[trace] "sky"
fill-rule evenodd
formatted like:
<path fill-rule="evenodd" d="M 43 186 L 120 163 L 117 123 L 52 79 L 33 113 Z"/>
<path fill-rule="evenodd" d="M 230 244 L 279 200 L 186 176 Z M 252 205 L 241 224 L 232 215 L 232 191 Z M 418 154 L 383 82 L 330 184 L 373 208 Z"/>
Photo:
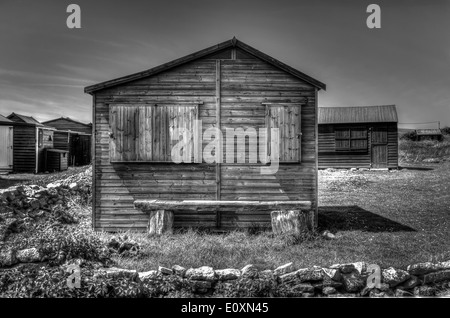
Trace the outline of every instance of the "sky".
<path fill-rule="evenodd" d="M 437 123 L 423 124 L 408 124 L 440 121 L 441 127 L 450 126 L 450 0 L 370 0 L 308 0 L 270 0 L 183 0 L 107 0 L 86 1 L 82 0 L 0 0 L 0 114 L 7 116 L 12 112 L 32 116 L 41 121 L 65 116 L 87 123 L 92 121 L 92 96 L 84 93 L 84 87 L 151 68 L 234 37 L 328 85 L 326 91 L 319 91 L 319 106 L 396 105 L 401 128 L 437 128 Z M 373 2 L 381 7 L 381 29 L 369 29 L 366 24 L 367 6 Z M 71 2 L 81 7 L 81 29 L 69 29 L 65 23 L 69 14 L 65 11 Z"/>

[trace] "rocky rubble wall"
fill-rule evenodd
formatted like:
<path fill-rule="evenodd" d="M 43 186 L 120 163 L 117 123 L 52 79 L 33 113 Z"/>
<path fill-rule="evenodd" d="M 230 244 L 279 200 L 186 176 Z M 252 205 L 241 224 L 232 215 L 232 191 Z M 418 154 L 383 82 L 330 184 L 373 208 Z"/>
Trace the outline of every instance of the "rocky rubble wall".
<path fill-rule="evenodd" d="M 273 270 L 260 270 L 251 264 L 239 269 L 214 269 L 208 266 L 196 268 L 187 268 L 177 265 L 170 268 L 164 267 L 144 272 L 113 267 L 107 268 L 101 267 L 101 263 L 94 263 L 75 258 L 61 266 L 36 268 L 32 270 L 17 266 L 13 268 L 0 270 L 0 297 L 188 297 L 192 298 L 203 297 L 370 297 L 450 297 L 450 261 L 437 263 L 421 263 L 408 266 L 407 271 L 390 267 L 381 270 L 381 284 L 377 287 L 367 287 L 368 264 L 361 262 L 346 264 L 337 264 L 327 267 L 295 268 L 290 262 Z M 79 268 L 79 288 L 69 288 L 67 284 L 69 265 L 72 270 L 74 265 Z M 20 257 L 28 257 L 28 253 L 23 253 Z"/>
<path fill-rule="evenodd" d="M 408 266 L 407 270 L 398 269 L 391 267 L 382 269 L 380 273 L 380 284 L 375 287 L 368 287 L 367 281 L 372 272 L 368 270 L 368 264 L 364 262 L 359 262 L 347 264 L 335 264 L 328 267 L 295 268 L 291 262 L 272 270 L 258 270 L 254 265 L 248 265 L 241 269 L 214 269 L 208 266 L 187 269 L 177 265 L 170 268 L 161 267 L 157 270 L 144 272 L 115 268 L 107 268 L 98 270 L 96 275 L 104 275 L 110 278 L 122 278 L 139 285 L 144 289 L 150 287 L 154 289 L 159 285 L 166 285 L 167 291 L 178 291 L 179 295 L 185 294 L 191 294 L 199 296 L 226 297 L 401 297 L 448 296 L 450 289 L 450 261 L 436 263 L 421 263 Z"/>
<path fill-rule="evenodd" d="M 14 186 L 7 189 L 0 190 L 0 244 L 4 241 L 9 234 L 18 230 L 23 223 L 30 220 L 35 220 L 42 216 L 47 212 L 54 211 L 56 207 L 60 207 L 61 211 L 68 208 L 71 203 L 84 204 L 90 204 L 91 198 L 91 180 L 92 169 L 90 168 L 83 172 L 53 183 L 49 183 L 46 187 L 35 185 L 24 185 Z M 63 218 L 68 216 L 63 213 L 56 217 Z M 71 220 L 66 220 L 69 224 Z"/>

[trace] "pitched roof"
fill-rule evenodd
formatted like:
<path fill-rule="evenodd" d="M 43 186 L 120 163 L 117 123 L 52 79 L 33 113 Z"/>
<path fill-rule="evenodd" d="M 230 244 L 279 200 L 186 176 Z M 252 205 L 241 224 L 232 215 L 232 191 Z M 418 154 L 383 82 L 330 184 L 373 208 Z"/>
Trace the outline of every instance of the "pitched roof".
<path fill-rule="evenodd" d="M 364 106 L 342 107 L 319 107 L 318 118 L 318 124 L 329 124 L 352 123 L 365 123 L 388 122 L 398 122 L 398 119 L 395 105 L 383 105 L 379 106 Z"/>
<path fill-rule="evenodd" d="M 83 125 L 90 128 L 92 125 L 91 123 L 87 124 L 79 121 L 74 120 L 68 117 L 62 117 L 58 118 L 42 122 L 42 124 L 47 124 L 51 123 L 55 121 L 61 120 L 65 120 L 82 125 Z"/>
<path fill-rule="evenodd" d="M 43 126 L 41 123 L 31 116 L 27 116 L 19 114 L 13 112 L 13 113 L 6 117 L 9 119 L 11 119 L 14 121 L 19 122 L 36 125 L 39 126 Z M 20 120 L 14 120 L 14 117 L 16 117 Z"/>
<path fill-rule="evenodd" d="M 12 121 L 5 117 L 1 115 L 0 116 L 0 122 L 5 123 L 5 122 L 8 123 L 13 123 Z"/>
<path fill-rule="evenodd" d="M 13 113 L 6 117 L 14 122 L 18 123 L 18 125 L 22 125 L 24 124 L 28 125 L 32 125 L 45 129 L 51 130 L 55 130 L 55 128 L 48 126 L 44 125 L 31 116 L 27 116 L 19 114 L 13 112 Z"/>
<path fill-rule="evenodd" d="M 442 133 L 440 129 L 417 129 L 416 132 L 417 135 L 442 135 Z"/>
<path fill-rule="evenodd" d="M 129 75 L 86 87 L 84 88 L 85 93 L 93 94 L 96 91 L 117 85 L 151 76 L 156 74 L 186 63 L 226 49 L 226 48 L 237 47 L 250 54 L 257 57 L 266 62 L 285 71 L 290 74 L 299 78 L 320 89 L 326 89 L 326 85 L 319 81 L 293 68 L 238 40 L 234 37 L 233 39 L 229 40 L 188 55 L 164 64 L 147 70 Z"/>

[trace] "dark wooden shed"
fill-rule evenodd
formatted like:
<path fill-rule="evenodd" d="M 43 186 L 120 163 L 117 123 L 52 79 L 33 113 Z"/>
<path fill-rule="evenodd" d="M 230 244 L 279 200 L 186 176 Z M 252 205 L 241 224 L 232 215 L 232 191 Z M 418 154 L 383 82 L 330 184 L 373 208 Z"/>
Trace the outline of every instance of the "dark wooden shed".
<path fill-rule="evenodd" d="M 398 168 L 398 131 L 397 127 L 398 119 L 395 105 L 377 106 L 339 107 L 319 107 L 319 168 Z"/>
<path fill-rule="evenodd" d="M 58 118 L 47 121 L 42 122 L 42 124 L 52 127 L 56 128 L 58 130 L 67 131 L 80 132 L 88 135 L 92 134 L 92 123 L 87 124 L 79 121 L 77 121 L 68 117 L 61 117 L 59 118 Z"/>
<path fill-rule="evenodd" d="M 432 140 L 441 141 L 443 140 L 443 136 L 441 130 L 439 129 L 417 129 L 416 132 L 416 139 L 417 141 Z"/>
<path fill-rule="evenodd" d="M 93 165 L 93 223 L 95 229 L 111 231 L 126 230 L 146 230 L 149 216 L 134 206 L 137 200 L 166 200 L 182 207 L 174 212 L 174 227 L 203 227 L 223 229 L 256 226 L 270 226 L 270 211 L 279 209 L 281 205 L 299 209 L 308 205 L 311 225 L 317 224 L 317 92 L 326 85 L 234 38 L 227 41 L 145 71 L 87 87 L 85 91 L 93 96 L 93 123 L 95 146 Z M 258 129 L 264 131 L 268 128 L 279 128 L 279 168 L 271 174 L 261 174 L 261 168 L 270 166 L 276 158 L 275 147 L 259 143 L 263 134 Z M 224 160 L 206 161 L 205 155 L 210 144 L 216 137 L 204 138 L 213 126 L 223 132 Z M 174 146 L 181 138 L 174 133 L 177 128 L 192 132 L 193 138 L 184 135 L 189 142 L 183 150 L 184 162 L 174 163 Z M 244 129 L 248 137 L 242 142 L 233 138 L 228 145 L 225 141 L 226 129 Z M 258 140 L 258 151 L 249 150 L 250 141 Z M 201 131 L 195 130 L 194 119 L 202 120 Z M 273 158 L 270 164 L 261 161 L 268 157 Z M 255 140 L 252 128 L 258 133 Z M 201 200 L 201 204 L 188 200 Z"/>
<path fill-rule="evenodd" d="M 92 157 L 92 124 L 86 124 L 66 117 L 59 118 L 43 122 L 46 125 L 57 129 L 54 133 L 54 148 L 57 149 L 68 151 L 68 166 L 80 166 L 90 164 Z"/>
<path fill-rule="evenodd" d="M 51 172 L 59 171 L 63 171 L 68 169 L 68 151 L 58 149 L 50 148 L 45 148 L 45 153 L 46 171 Z"/>
<path fill-rule="evenodd" d="M 13 145 L 13 172 L 33 173 L 44 172 L 45 170 L 45 156 L 44 149 L 49 148 L 53 148 L 53 133 L 55 129 L 52 127 L 46 126 L 38 122 L 37 120 L 30 116 L 21 115 L 16 113 L 12 113 L 7 118 L 14 122 Z"/>

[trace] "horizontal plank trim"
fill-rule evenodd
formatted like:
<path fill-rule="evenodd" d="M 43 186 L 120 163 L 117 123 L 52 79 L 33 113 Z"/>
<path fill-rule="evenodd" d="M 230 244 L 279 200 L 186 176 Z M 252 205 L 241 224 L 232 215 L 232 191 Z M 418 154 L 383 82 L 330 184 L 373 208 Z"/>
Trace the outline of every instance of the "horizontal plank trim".
<path fill-rule="evenodd" d="M 176 209 L 195 209 L 202 206 L 221 207 L 225 206 L 236 207 L 241 207 L 245 206 L 250 207 L 272 207 L 275 209 L 280 208 L 303 209 L 311 209 L 311 201 L 231 201 L 209 200 L 183 200 L 179 201 L 175 200 L 136 200 L 134 203 L 135 207 L 143 210 L 144 211 L 148 211 L 160 209 L 167 209 L 171 210 Z"/>

